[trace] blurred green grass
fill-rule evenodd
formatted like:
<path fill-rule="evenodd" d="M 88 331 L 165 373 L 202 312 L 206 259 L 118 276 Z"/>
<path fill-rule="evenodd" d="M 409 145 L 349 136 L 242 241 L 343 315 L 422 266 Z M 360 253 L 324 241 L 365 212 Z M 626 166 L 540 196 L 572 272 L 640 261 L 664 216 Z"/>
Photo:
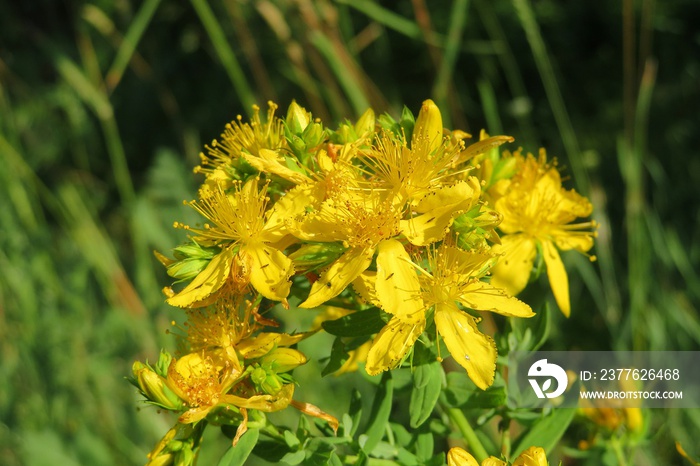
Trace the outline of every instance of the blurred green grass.
<path fill-rule="evenodd" d="M 312 0 L 68 1 L 35 0 L 0 4 L 0 315 L 0 463 L 5 465 L 84 464 L 139 464 L 171 420 L 150 410 L 139 410 L 135 391 L 124 381 L 134 358 L 156 358 L 159 347 L 175 345 L 163 331 L 176 313 L 163 304 L 160 289 L 169 281 L 151 255 L 151 249 L 168 250 L 182 239 L 169 225 L 192 215 L 180 202 L 193 196 L 197 182 L 191 171 L 203 144 L 216 137 L 230 119 L 249 112 L 252 103 L 275 99 L 284 109 L 293 98 L 329 123 L 358 115 L 368 106 L 398 114 L 404 104 L 415 110 L 426 97 L 436 99 L 448 124 L 477 134 L 480 129 L 516 136 L 516 143 L 533 152 L 543 145 L 562 162 L 573 186 L 592 198 L 601 227 L 593 265 L 586 258 L 565 255 L 571 271 L 573 314 L 568 321 L 556 315 L 550 349 L 699 350 L 700 172 L 700 87 L 700 5 L 690 0 L 590 3 L 519 0 L 500 2 L 457 0 L 452 2 Z M 690 453 L 698 456 L 699 411 L 652 412 L 655 438 L 640 442 L 633 464 L 680 464 L 671 442 L 679 439 Z M 333 397 L 330 391 L 317 394 L 316 403 Z"/>

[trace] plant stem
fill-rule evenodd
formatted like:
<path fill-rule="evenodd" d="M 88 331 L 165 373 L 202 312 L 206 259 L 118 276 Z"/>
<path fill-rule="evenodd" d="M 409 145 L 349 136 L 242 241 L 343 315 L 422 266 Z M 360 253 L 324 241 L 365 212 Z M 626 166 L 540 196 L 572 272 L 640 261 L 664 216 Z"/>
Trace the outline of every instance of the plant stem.
<path fill-rule="evenodd" d="M 483 462 L 489 456 L 468 421 L 463 412 L 458 408 L 447 408 L 447 413 L 450 419 L 460 431 L 470 448 L 472 453 L 476 458 L 479 463 Z"/>
<path fill-rule="evenodd" d="M 614 451 L 619 466 L 627 466 L 627 462 L 620 443 L 618 438 L 614 437 L 610 439 L 610 443 Z"/>

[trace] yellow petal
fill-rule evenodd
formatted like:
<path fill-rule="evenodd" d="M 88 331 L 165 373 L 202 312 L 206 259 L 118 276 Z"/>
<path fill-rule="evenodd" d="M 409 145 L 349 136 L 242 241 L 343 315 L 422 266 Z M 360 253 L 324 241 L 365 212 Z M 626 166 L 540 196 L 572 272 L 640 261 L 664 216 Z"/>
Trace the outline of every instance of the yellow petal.
<path fill-rule="evenodd" d="M 376 280 L 376 272 L 370 271 L 365 271 L 358 276 L 352 283 L 353 288 L 363 301 L 378 307 L 382 306 L 376 294 L 375 286 Z"/>
<path fill-rule="evenodd" d="M 258 242 L 252 242 L 241 247 L 240 254 L 248 255 L 252 260 L 252 267 L 250 275 L 250 281 L 254 288 L 265 297 L 272 300 L 281 301 L 287 298 L 292 283 L 289 279 L 294 272 L 293 262 L 280 251 Z"/>
<path fill-rule="evenodd" d="M 258 157 L 249 154 L 241 150 L 241 156 L 252 166 L 259 171 L 277 175 L 296 184 L 306 183 L 312 181 L 307 176 L 297 171 L 291 169 L 287 167 L 283 158 L 279 156 L 275 151 L 267 149 L 259 149 Z"/>
<path fill-rule="evenodd" d="M 483 461 L 481 466 L 507 466 L 506 462 L 495 457 L 491 456 Z"/>
<path fill-rule="evenodd" d="M 228 247 L 212 258 L 207 267 L 203 270 L 181 291 L 177 294 L 167 299 L 167 303 L 173 306 L 184 308 L 191 307 L 198 307 L 204 299 L 208 297 L 220 289 L 226 281 L 231 271 L 231 264 L 234 254 Z"/>
<path fill-rule="evenodd" d="M 422 197 L 415 206 L 415 212 L 424 213 L 449 205 L 460 204 L 465 201 L 470 201 L 467 205 L 461 206 L 461 208 L 467 209 L 478 200 L 481 192 L 481 188 L 477 177 L 470 177 L 465 181 L 459 182 L 452 185 L 433 190 L 428 194 Z"/>
<path fill-rule="evenodd" d="M 339 294 L 369 266 L 371 262 L 374 250 L 362 248 L 354 248 L 347 251 L 332 264 L 328 268 L 324 270 L 319 278 L 312 286 L 308 298 L 298 307 L 307 308 L 313 308 L 320 305 Z"/>
<path fill-rule="evenodd" d="M 214 406 L 203 406 L 199 407 L 192 408 L 185 412 L 178 418 L 178 422 L 184 424 L 188 424 L 197 422 L 205 418 L 209 413 Z"/>
<path fill-rule="evenodd" d="M 299 185 L 288 191 L 276 202 L 269 211 L 269 216 L 261 234 L 260 239 L 267 242 L 277 242 L 290 232 L 287 221 L 297 216 L 305 211 L 306 207 L 319 202 L 323 195 L 323 189 L 318 183 Z"/>
<path fill-rule="evenodd" d="M 416 120 L 412 137 L 412 147 L 415 147 L 416 143 L 419 138 L 424 139 L 428 141 L 430 152 L 433 152 L 441 146 L 443 142 L 443 129 L 441 113 L 439 109 L 432 100 L 429 99 L 424 101 Z"/>
<path fill-rule="evenodd" d="M 423 332 L 425 325 L 425 321 L 421 321 L 415 324 L 404 323 L 397 318 L 392 318 L 389 322 L 377 335 L 374 339 L 371 347 L 367 356 L 366 371 L 369 375 L 376 375 L 386 370 L 394 368 L 401 361 L 411 348 L 417 339 Z"/>
<path fill-rule="evenodd" d="M 522 452 L 518 457 L 513 463 L 513 466 L 547 466 L 548 464 L 545 452 L 543 448 L 533 446 Z"/>
<path fill-rule="evenodd" d="M 377 273 L 375 285 L 376 293 L 384 311 L 393 314 L 405 323 L 416 323 L 424 319 L 423 312 L 424 308 L 419 281 L 415 268 L 410 261 L 410 257 L 400 242 L 396 240 L 384 240 L 378 245 L 377 266 Z"/>
<path fill-rule="evenodd" d="M 435 324 L 438 331 L 456 362 L 466 369 L 468 375 L 478 388 L 486 389 L 493 383 L 495 374 L 497 353 L 495 344 L 493 340 L 479 331 L 474 317 L 459 310 L 454 306 L 446 304 L 437 304 L 435 311 Z"/>
<path fill-rule="evenodd" d="M 506 143 L 513 142 L 514 138 L 510 136 L 494 136 L 474 143 L 468 146 L 460 155 L 460 160 L 467 160 L 475 156 Z"/>
<path fill-rule="evenodd" d="M 454 218 L 468 208 L 470 204 L 469 200 L 458 204 L 443 205 L 442 207 L 436 208 L 424 214 L 412 218 L 408 220 L 400 220 L 400 226 L 401 231 L 412 244 L 419 246 L 425 246 L 443 239 Z"/>
<path fill-rule="evenodd" d="M 557 247 L 561 250 L 569 250 L 573 249 L 582 252 L 586 252 L 592 248 L 594 244 L 594 233 L 584 234 L 584 232 L 574 232 L 563 230 L 559 232 L 553 232 L 554 239 Z"/>
<path fill-rule="evenodd" d="M 341 209 L 336 209 L 330 200 L 323 203 L 318 212 L 307 215 L 302 221 L 297 223 L 293 233 L 301 239 L 309 241 L 326 242 L 343 241 L 347 239 L 347 232 L 335 226 L 347 217 L 346 212 Z"/>
<path fill-rule="evenodd" d="M 492 274 L 491 283 L 495 287 L 503 289 L 510 295 L 514 296 L 520 293 L 528 283 L 534 261 L 536 254 L 536 242 L 532 237 L 522 234 L 506 235 L 501 238 L 501 245 L 493 246 L 493 252 L 498 253 L 504 253 L 497 263 L 491 270 Z"/>
<path fill-rule="evenodd" d="M 371 342 L 367 341 L 355 350 L 350 350 L 348 353 L 348 358 L 343 365 L 334 373 L 335 377 L 345 373 L 355 372 L 358 368 L 358 363 L 367 361 L 368 353 L 371 347 Z"/>
<path fill-rule="evenodd" d="M 224 395 L 221 399 L 220 403 L 230 404 L 240 408 L 253 409 L 265 412 L 273 412 L 281 410 L 285 408 L 290 404 L 294 389 L 294 384 L 287 384 L 275 395 L 255 395 L 248 398 L 245 398 L 234 395 Z"/>
<path fill-rule="evenodd" d="M 565 269 L 555 245 L 550 241 L 544 241 L 542 244 L 543 255 L 551 288 L 558 306 L 564 315 L 569 317 L 570 313 L 570 305 L 569 292 L 568 277 Z"/>
<path fill-rule="evenodd" d="M 236 346 L 236 350 L 246 359 L 251 359 L 258 358 L 266 354 L 274 348 L 283 334 L 268 332 L 257 334 L 255 337 L 247 338 L 239 342 Z"/>
<path fill-rule="evenodd" d="M 479 465 L 475 458 L 470 454 L 463 449 L 458 447 L 453 447 L 448 451 L 447 456 L 447 462 L 448 466 L 479 466 Z"/>
<path fill-rule="evenodd" d="M 480 311 L 489 311 L 511 317 L 531 317 L 535 315 L 530 306 L 519 300 L 510 296 L 501 289 L 480 281 L 475 281 L 465 286 L 459 300 L 460 303 L 469 308 Z"/>

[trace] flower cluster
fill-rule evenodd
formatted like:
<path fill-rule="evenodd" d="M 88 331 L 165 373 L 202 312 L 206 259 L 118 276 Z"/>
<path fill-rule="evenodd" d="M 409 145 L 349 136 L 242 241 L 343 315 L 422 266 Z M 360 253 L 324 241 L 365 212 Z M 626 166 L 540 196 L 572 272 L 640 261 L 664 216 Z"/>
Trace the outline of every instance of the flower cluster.
<path fill-rule="evenodd" d="M 480 329 L 481 311 L 522 318 L 533 316 L 531 307 L 514 297 L 527 285 L 537 256 L 543 257 L 557 303 L 565 314 L 569 313 L 568 282 L 558 251 L 570 249 L 586 252 L 592 247 L 594 223 L 571 223 L 592 213 L 590 203 L 576 192 L 563 190 L 556 164 L 548 163 L 543 152 L 538 158 L 498 150 L 512 137 L 482 135 L 470 145 L 470 134 L 444 129 L 440 112 L 432 101 L 426 100 L 416 118 L 406 109 L 399 121 L 368 109 L 356 123 L 345 122 L 332 131 L 294 102 L 283 119 L 276 115 L 277 106 L 271 102 L 265 119 L 256 106 L 250 123 L 239 117 L 207 149 L 195 171 L 205 176 L 196 200 L 186 203 L 203 217 L 201 225 L 174 224 L 188 233 L 188 241 L 174 249 L 173 258 L 155 253 L 176 283 L 164 290 L 169 304 L 185 310 L 188 320 L 182 329 L 183 355 L 176 358 L 164 352 L 156 365 L 134 364 L 134 382 L 150 402 L 179 414 L 178 422 L 151 454 L 151 464 L 187 464 L 182 455 L 195 454 L 199 421 L 237 426 L 234 444 L 250 425 L 266 413 L 293 406 L 336 425 L 336 420 L 311 404 L 293 401 L 294 381 L 290 371 L 307 359 L 294 345 L 314 332 L 288 334 L 276 332 L 277 322 L 264 312 L 279 303 L 278 311 L 323 307 L 327 315 L 343 316 L 378 307 L 383 325 L 361 345 L 341 370 L 353 370 L 361 362 L 370 376 L 396 368 L 409 358 L 416 343 L 446 348 L 478 388 L 485 389 L 494 382 L 497 353 L 493 338 Z"/>
<path fill-rule="evenodd" d="M 543 448 L 539 447 L 530 447 L 524 451 L 513 461 L 512 466 L 548 466 L 548 462 Z M 448 466 L 480 466 L 474 457 L 463 449 L 458 447 L 454 447 L 448 452 L 447 459 Z M 492 456 L 482 461 L 481 466 L 508 466 L 508 463 Z"/>

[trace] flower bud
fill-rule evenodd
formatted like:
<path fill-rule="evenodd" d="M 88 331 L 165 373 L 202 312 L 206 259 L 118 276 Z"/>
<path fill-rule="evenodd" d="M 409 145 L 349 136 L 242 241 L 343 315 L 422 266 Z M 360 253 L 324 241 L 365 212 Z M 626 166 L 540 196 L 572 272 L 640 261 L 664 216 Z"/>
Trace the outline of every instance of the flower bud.
<path fill-rule="evenodd" d="M 280 391 L 286 383 L 284 379 L 275 373 L 275 371 L 268 367 L 258 366 L 251 372 L 251 379 L 258 389 L 262 391 L 264 394 L 275 395 L 280 392 Z"/>
<path fill-rule="evenodd" d="M 293 100 L 289 107 L 285 121 L 286 124 L 290 131 L 295 135 L 299 135 L 304 131 L 311 121 L 311 114 Z"/>
<path fill-rule="evenodd" d="M 448 466 L 478 466 L 478 462 L 474 458 L 474 457 L 463 449 L 458 447 L 452 447 L 448 452 L 447 456 L 447 460 Z"/>
<path fill-rule="evenodd" d="M 132 367 L 132 371 L 142 393 L 148 400 L 166 409 L 173 410 L 180 410 L 183 406 L 183 402 L 170 390 L 164 385 L 164 379 L 149 367 L 136 360 Z"/>
<path fill-rule="evenodd" d="M 355 132 L 357 136 L 361 137 L 367 133 L 369 135 L 374 132 L 375 126 L 375 114 L 372 108 L 368 108 L 363 114 L 357 121 L 354 127 Z"/>
<path fill-rule="evenodd" d="M 310 244 L 304 245 L 296 251 L 288 256 L 294 263 L 295 272 L 304 272 L 310 269 L 324 266 L 335 260 L 342 254 L 345 249 L 342 245 L 335 243 L 323 243 L 319 244 Z"/>
<path fill-rule="evenodd" d="M 278 373 L 288 372 L 301 365 L 305 364 L 308 360 L 306 356 L 301 352 L 295 349 L 278 347 L 271 351 L 260 359 L 260 363 L 264 366 L 269 367 L 273 370 Z"/>
<path fill-rule="evenodd" d="M 430 152 L 437 150 L 443 143 L 443 132 L 442 119 L 440 111 L 433 101 L 429 99 L 424 101 L 415 123 L 412 139 L 412 148 L 416 142 L 420 137 L 428 141 Z"/>

